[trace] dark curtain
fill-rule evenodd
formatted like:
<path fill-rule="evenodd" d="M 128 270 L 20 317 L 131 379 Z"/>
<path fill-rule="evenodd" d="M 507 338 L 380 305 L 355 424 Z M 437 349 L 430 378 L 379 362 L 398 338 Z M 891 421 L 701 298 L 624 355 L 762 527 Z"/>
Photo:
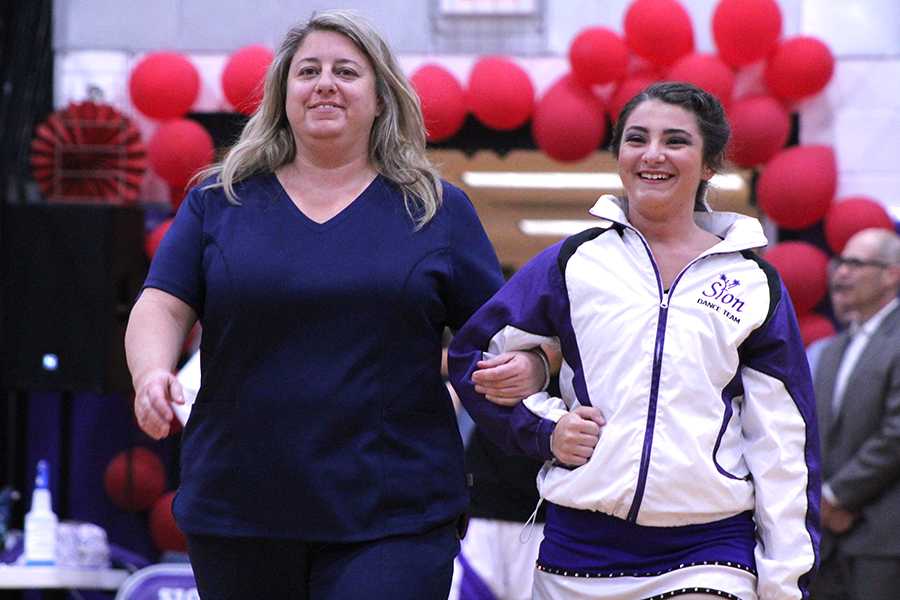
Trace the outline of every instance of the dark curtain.
<path fill-rule="evenodd" d="M 24 198 L 26 183 L 30 179 L 29 146 L 35 126 L 52 111 L 53 90 L 52 0 L 2 0 L 0 4 L 0 83 L 0 144 L 0 188 L 8 201 L 17 202 Z"/>
<path fill-rule="evenodd" d="M 27 189 L 30 178 L 29 147 L 35 126 L 53 110 L 53 91 L 52 0 L 0 0 L 0 248 L 5 259 L 9 250 L 7 246 L 5 207 L 8 202 L 23 202 L 28 194 Z M 14 394 L 5 392 L 7 388 L 0 378 L 0 390 L 4 390 L 3 408 L 0 412 L 0 438 L 3 442 L 0 446 L 4 458 L 0 463 L 0 487 L 11 483 L 21 490 L 24 476 L 21 467 L 21 456 L 13 448 L 23 448 L 22 418 L 24 410 L 23 400 Z M 4 309 L 2 299 L 7 291 L 5 273 L 0 272 L 0 285 L 4 286 L 0 299 L 0 328 L 3 322 Z M 0 329 L 0 342 L 5 341 L 5 332 Z M 0 265 L 2 271 L 7 261 L 3 260 Z"/>

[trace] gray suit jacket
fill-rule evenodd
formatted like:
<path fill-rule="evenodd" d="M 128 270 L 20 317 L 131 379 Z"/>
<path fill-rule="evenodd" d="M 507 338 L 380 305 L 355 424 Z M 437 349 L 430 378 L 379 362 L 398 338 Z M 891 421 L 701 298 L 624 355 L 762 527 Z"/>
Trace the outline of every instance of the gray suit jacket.
<path fill-rule="evenodd" d="M 849 532 L 841 536 L 834 536 L 823 529 L 822 555 L 825 559 L 838 544 L 844 553 L 851 555 L 900 556 L 900 307 L 896 307 L 883 320 L 880 327 L 871 337 L 848 380 L 842 407 L 837 415 L 833 414 L 833 391 L 841 357 L 849 342 L 849 334 L 845 332 L 839 335 L 823 350 L 816 369 L 814 380 L 823 458 L 823 482 L 830 485 L 841 504 L 851 510 L 861 512 L 861 517 Z"/>

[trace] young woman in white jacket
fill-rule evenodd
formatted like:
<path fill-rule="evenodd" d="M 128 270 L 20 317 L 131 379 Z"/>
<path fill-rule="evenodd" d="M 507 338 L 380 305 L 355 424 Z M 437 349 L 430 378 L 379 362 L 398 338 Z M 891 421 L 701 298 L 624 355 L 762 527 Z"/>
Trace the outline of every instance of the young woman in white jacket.
<path fill-rule="evenodd" d="M 818 439 L 810 375 L 790 298 L 776 272 L 752 251 L 767 244 L 759 222 L 743 215 L 710 212 L 704 202 L 708 181 L 721 165 L 730 130 L 718 100 L 688 83 L 660 83 L 645 89 L 622 110 L 612 141 L 626 193 L 623 198 L 602 196 L 591 210 L 598 224 L 541 252 L 467 322 L 450 347 L 450 374 L 462 401 L 482 430 L 508 451 L 546 460 L 537 483 L 548 510 L 534 585 L 534 598 L 628 599 L 709 597 L 772 600 L 805 598 L 817 560 L 820 489 Z M 491 402 L 476 391 L 470 376 L 483 356 L 537 345 L 558 343 L 563 355 L 560 398 L 539 392 L 516 404 Z"/>

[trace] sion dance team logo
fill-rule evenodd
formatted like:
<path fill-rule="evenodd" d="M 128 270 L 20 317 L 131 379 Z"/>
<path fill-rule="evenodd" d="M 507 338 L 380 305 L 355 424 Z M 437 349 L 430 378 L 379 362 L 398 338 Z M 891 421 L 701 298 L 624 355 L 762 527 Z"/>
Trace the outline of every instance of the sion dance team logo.
<path fill-rule="evenodd" d="M 737 297 L 735 288 L 741 285 L 739 279 L 730 279 L 724 274 L 720 274 L 719 278 L 712 281 L 708 287 L 702 293 L 703 298 L 697 298 L 697 303 L 719 312 L 731 320 L 739 323 L 740 319 L 737 313 L 743 312 L 744 301 Z"/>

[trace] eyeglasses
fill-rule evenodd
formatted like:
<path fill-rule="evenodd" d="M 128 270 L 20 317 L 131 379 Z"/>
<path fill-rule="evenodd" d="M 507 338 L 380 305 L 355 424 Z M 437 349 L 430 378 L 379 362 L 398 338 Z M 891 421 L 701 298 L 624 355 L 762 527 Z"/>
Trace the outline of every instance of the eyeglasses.
<path fill-rule="evenodd" d="M 849 257 L 835 256 L 830 259 L 829 264 L 829 269 L 833 272 L 843 265 L 852 270 L 857 270 L 864 267 L 889 268 L 893 266 L 883 261 L 871 260 L 865 260 Z"/>

